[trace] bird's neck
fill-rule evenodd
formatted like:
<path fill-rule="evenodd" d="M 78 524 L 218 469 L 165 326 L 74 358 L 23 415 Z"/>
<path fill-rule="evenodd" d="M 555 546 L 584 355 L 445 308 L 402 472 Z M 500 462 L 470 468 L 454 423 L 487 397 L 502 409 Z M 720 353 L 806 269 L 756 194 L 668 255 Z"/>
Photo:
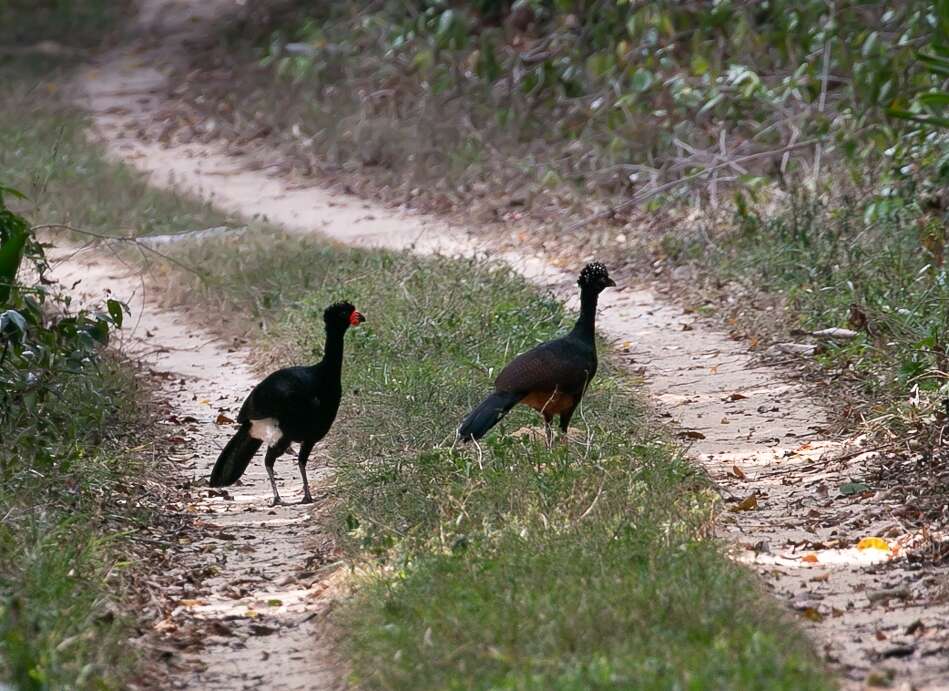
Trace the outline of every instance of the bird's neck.
<path fill-rule="evenodd" d="M 595 320 L 598 298 L 598 293 L 592 290 L 582 289 L 580 299 L 581 304 L 580 311 L 580 315 L 573 330 L 573 333 L 585 339 L 593 341 L 595 332 Z"/>
<path fill-rule="evenodd" d="M 324 356 L 320 364 L 325 372 L 340 375 L 343 361 L 344 330 L 333 328 L 327 328 Z"/>

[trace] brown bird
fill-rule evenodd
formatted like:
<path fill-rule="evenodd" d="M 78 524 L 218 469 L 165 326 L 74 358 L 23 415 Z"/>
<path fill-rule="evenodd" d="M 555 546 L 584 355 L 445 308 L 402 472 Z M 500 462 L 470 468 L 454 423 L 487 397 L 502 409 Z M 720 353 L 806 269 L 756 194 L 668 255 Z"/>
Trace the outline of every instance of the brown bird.
<path fill-rule="evenodd" d="M 616 286 L 603 263 L 593 262 L 584 267 L 579 276 L 581 304 L 580 315 L 573 330 L 565 336 L 544 343 L 518 356 L 505 367 L 495 381 L 495 390 L 472 411 L 461 424 L 457 434 L 463 440 L 479 439 L 495 425 L 518 403 L 526 404 L 543 415 L 549 445 L 552 435 L 551 424 L 554 417 L 559 415 L 561 432 L 566 433 L 570 421 L 597 369 L 597 361 L 594 326 L 598 296 L 606 288 Z"/>

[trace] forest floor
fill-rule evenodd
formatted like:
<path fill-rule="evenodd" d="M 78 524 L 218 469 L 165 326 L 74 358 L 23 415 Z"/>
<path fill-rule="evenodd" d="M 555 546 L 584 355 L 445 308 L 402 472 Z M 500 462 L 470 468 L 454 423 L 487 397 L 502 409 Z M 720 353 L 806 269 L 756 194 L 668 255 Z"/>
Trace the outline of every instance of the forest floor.
<path fill-rule="evenodd" d="M 874 493 L 865 482 L 873 449 L 833 434 L 830 413 L 789 370 L 761 364 L 743 342 L 726 337 L 714 322 L 664 301 L 629 272 L 616 277 L 621 289 L 604 294 L 599 326 L 632 372 L 642 377 L 658 408 L 719 488 L 728 504 L 719 524 L 721 535 L 733 543 L 735 557 L 757 571 L 777 599 L 797 614 L 845 686 L 892 685 L 908 688 L 945 688 L 949 673 L 949 585 L 944 568 L 908 558 L 934 537 L 900 522 L 913 506 L 900 492 Z M 125 44 L 96 60 L 76 81 L 76 100 L 93 114 L 97 136 L 114 156 L 148 174 L 153 185 L 178 189 L 248 218 L 262 218 L 292 233 L 317 233 L 346 244 L 468 256 L 487 255 L 505 263 L 569 303 L 573 299 L 575 266 L 564 272 L 562 259 L 504 249 L 490 235 L 393 208 L 281 173 L 273 152 L 251 132 L 227 146 L 167 128 L 179 105 L 166 75 L 238 5 L 232 2 L 179 2 L 144 0 L 136 25 Z M 294 507 L 267 508 L 250 489 L 217 494 L 195 487 L 189 505 L 207 517 L 211 535 L 189 549 L 194 564 L 212 563 L 216 549 L 237 537 L 242 549 L 229 552 L 228 570 L 247 573 L 243 580 L 210 578 L 176 615 L 203 621 L 212 637 L 184 685 L 231 689 L 278 665 L 289 688 L 314 685 L 313 673 L 325 674 L 327 688 L 334 684 L 333 662 L 299 654 L 308 638 L 320 635 L 316 623 L 326 583 L 304 556 L 303 543 L 319 539 L 302 531 L 308 512 Z M 156 321 L 144 330 L 159 347 L 155 370 L 187 374 L 182 380 L 168 376 L 169 414 L 179 419 L 208 419 L 207 407 L 232 414 L 254 379 L 242 353 L 224 348 L 193 324 L 146 308 L 143 318 Z M 192 458 L 210 460 L 223 432 L 210 424 L 191 422 L 182 438 Z M 248 632 L 234 630 L 227 615 L 236 609 L 261 611 Z M 277 642 L 248 655 L 268 633 L 286 629 Z M 204 670 L 232 664 L 227 678 L 214 679 Z M 265 491 L 261 464 L 247 486 Z M 180 625 L 171 618 L 169 632 Z"/>

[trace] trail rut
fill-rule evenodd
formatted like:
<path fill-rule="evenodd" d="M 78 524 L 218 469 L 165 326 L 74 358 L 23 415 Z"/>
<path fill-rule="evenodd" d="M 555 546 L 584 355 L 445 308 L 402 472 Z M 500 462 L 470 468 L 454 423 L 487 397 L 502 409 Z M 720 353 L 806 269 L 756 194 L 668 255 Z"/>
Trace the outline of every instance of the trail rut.
<path fill-rule="evenodd" d="M 628 285 L 603 295 L 600 329 L 617 344 L 617 357 L 645 378 L 646 386 L 668 418 L 679 427 L 693 457 L 702 464 L 732 502 L 721 524 L 721 533 L 733 543 L 736 557 L 758 571 L 777 597 L 798 613 L 847 687 L 860 688 L 873 676 L 917 688 L 949 688 L 949 657 L 946 652 L 949 605 L 937 594 L 945 574 L 896 561 L 889 551 L 856 548 L 860 538 L 885 535 L 894 545 L 916 538 L 891 515 L 899 501 L 864 493 L 845 494 L 840 488 L 865 472 L 860 448 L 829 436 L 828 412 L 778 369 L 760 366 L 743 345 L 718 332 L 711 323 L 660 300 L 644 286 Z M 234 4 L 144 1 L 138 36 L 85 71 L 78 83 L 81 103 L 93 114 L 96 134 L 116 157 L 148 174 L 153 184 L 182 190 L 247 217 L 261 215 L 295 233 L 314 233 L 348 244 L 464 255 L 484 255 L 507 263 L 530 279 L 567 300 L 574 300 L 573 272 L 565 273 L 540 256 L 496 251 L 490 243 L 436 220 L 401 212 L 314 186 L 304 187 L 253 169 L 214 144 L 172 143 L 161 134 L 162 111 L 174 107 L 164 69 Z M 241 519 L 287 531 L 299 514 L 279 509 L 280 526 L 257 509 L 259 497 L 242 498 L 253 509 Z M 266 489 L 266 483 L 254 477 L 252 486 Z"/>
<path fill-rule="evenodd" d="M 100 254 L 54 255 L 54 274 L 82 302 L 94 302 L 110 295 L 126 302 L 132 312 L 117 347 L 141 363 L 162 386 L 158 392 L 161 428 L 175 450 L 171 458 L 179 473 L 167 481 L 187 487 L 176 502 L 165 510 L 193 516 L 194 531 L 168 537 L 177 541 L 174 585 L 166 588 L 161 609 L 166 615 L 153 625 L 159 640 L 167 643 L 169 680 L 173 688 L 232 689 L 340 689 L 341 673 L 329 650 L 329 635 L 319 616 L 332 604 L 333 541 L 322 535 L 310 509 L 303 506 L 270 507 L 271 493 L 261 457 L 252 464 L 239 485 L 223 491 L 209 489 L 205 481 L 219 451 L 234 429 L 218 416 L 235 417 L 244 398 L 257 380 L 245 352 L 227 346 L 177 312 L 157 308 L 138 271 Z M 279 490 L 289 501 L 303 495 L 295 464 L 286 462 L 277 463 Z M 318 507 L 332 472 L 313 463 L 311 481 Z"/>

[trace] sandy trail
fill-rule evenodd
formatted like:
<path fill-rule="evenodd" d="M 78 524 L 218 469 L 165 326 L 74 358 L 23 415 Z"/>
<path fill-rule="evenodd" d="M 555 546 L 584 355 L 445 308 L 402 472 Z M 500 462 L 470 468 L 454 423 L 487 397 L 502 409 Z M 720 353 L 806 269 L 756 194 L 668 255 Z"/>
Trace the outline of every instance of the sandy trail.
<path fill-rule="evenodd" d="M 218 415 L 235 417 L 243 399 L 258 379 L 248 364 L 248 354 L 227 346 L 177 312 L 158 308 L 147 292 L 139 270 L 102 255 L 53 253 L 54 276 L 71 289 L 81 304 L 115 297 L 128 303 L 132 314 L 119 336 L 121 350 L 141 363 L 162 386 L 158 392 L 160 421 L 176 451 L 172 457 L 180 476 L 171 479 L 188 487 L 169 510 L 194 516 L 194 532 L 169 537 L 180 544 L 172 561 L 174 567 L 161 609 L 166 616 L 155 623 L 155 630 L 167 644 L 172 688 L 221 689 L 338 689 L 341 674 L 328 650 L 327 634 L 320 617 L 332 601 L 332 540 L 321 534 L 309 508 L 301 506 L 270 507 L 271 494 L 261 456 L 251 465 L 240 484 L 225 491 L 208 489 L 205 481 L 219 451 L 234 429 L 228 424 L 218 424 Z M 280 491 L 287 500 L 302 497 L 302 483 L 287 456 L 277 464 Z M 318 508 L 324 485 L 332 473 L 314 461 L 310 478 Z"/>
<path fill-rule="evenodd" d="M 860 538 L 884 535 L 894 542 L 911 538 L 892 516 L 904 499 L 841 492 L 840 488 L 863 474 L 862 455 L 826 434 L 828 413 L 777 369 L 759 367 L 744 345 L 721 334 L 709 323 L 659 300 L 649 289 L 628 286 L 603 295 L 600 331 L 615 341 L 624 361 L 645 375 L 647 388 L 691 443 L 691 453 L 743 511 L 727 512 L 720 531 L 734 543 L 736 556 L 757 569 L 776 596 L 798 612 L 846 687 L 861 688 L 871 675 L 915 688 L 949 688 L 949 657 L 946 652 L 949 605 L 937 594 L 945 575 L 896 560 L 888 552 L 855 548 Z M 472 256 L 482 254 L 504 261 L 541 286 L 550 289 L 569 302 L 575 299 L 574 272 L 564 273 L 541 257 L 499 252 L 439 220 L 406 213 L 316 187 L 302 187 L 252 169 L 217 146 L 193 142 L 173 143 L 161 134 L 161 112 L 174 107 L 163 74 L 209 26 L 238 5 L 225 2 L 174 2 L 145 0 L 140 35 L 84 72 L 79 82 L 82 103 L 94 115 L 96 131 L 113 155 L 148 174 L 153 184 L 182 190 L 249 218 L 260 213 L 291 232 L 314 233 L 350 244 Z M 241 520 L 287 532 L 300 516 L 292 509 L 279 509 L 280 525 L 259 508 L 263 496 L 238 496 L 251 509 Z M 250 485 L 264 493 L 266 486 L 259 463 Z M 204 396 L 225 396 L 234 405 L 234 388 Z M 219 361 L 193 368 L 214 373 Z M 226 568 L 231 571 L 243 558 L 234 555 Z M 207 414 L 184 399 L 179 405 Z M 292 563 L 291 549 L 277 559 Z M 240 383 L 249 382 L 247 372 L 240 370 Z"/>

